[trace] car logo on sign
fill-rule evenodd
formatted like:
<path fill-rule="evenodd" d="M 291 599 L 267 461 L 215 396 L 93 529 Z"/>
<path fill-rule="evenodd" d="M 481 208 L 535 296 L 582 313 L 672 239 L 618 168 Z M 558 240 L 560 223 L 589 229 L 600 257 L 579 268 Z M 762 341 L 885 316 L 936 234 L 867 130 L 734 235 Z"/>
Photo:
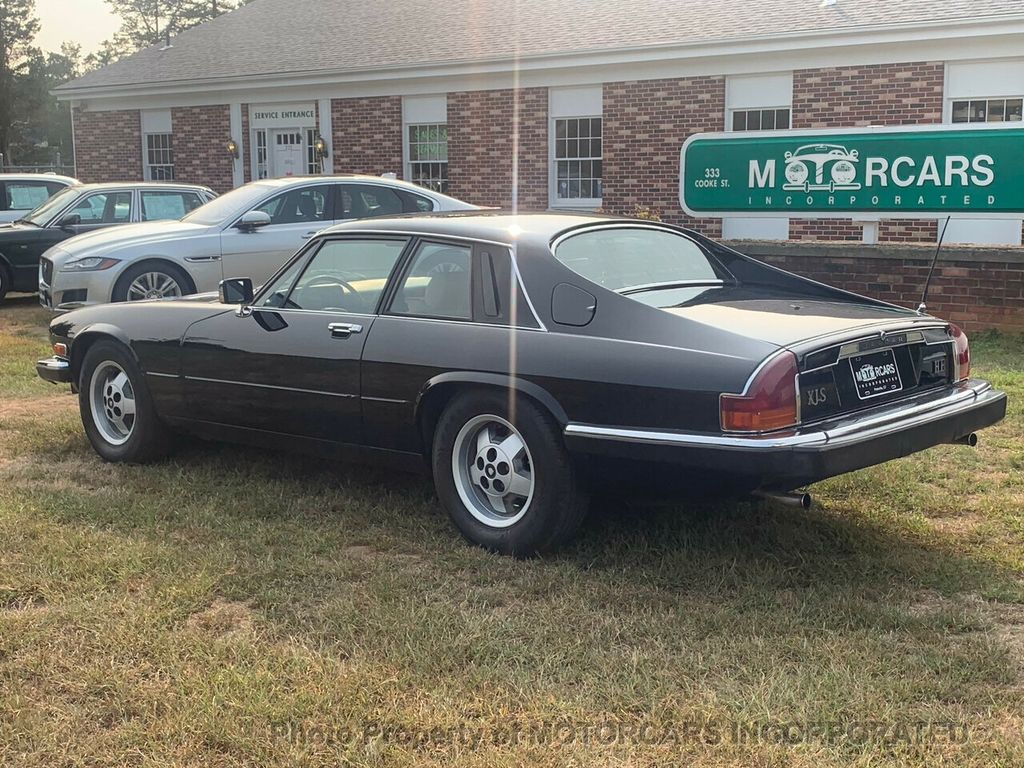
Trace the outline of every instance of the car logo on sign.
<path fill-rule="evenodd" d="M 788 151 L 783 155 L 786 165 L 784 173 L 786 180 L 783 189 L 791 191 L 802 191 L 823 190 L 831 192 L 839 190 L 860 190 L 862 185 L 855 181 L 859 159 L 859 152 L 836 144 L 803 145 L 793 152 Z"/>

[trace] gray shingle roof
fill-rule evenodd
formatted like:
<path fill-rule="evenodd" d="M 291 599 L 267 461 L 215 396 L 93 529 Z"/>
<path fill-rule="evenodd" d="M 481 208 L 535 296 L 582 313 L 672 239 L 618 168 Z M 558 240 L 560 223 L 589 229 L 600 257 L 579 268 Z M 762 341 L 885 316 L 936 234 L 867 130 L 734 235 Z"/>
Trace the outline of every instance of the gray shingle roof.
<path fill-rule="evenodd" d="M 842 0 L 827 6 L 819 0 L 253 0 L 248 5 L 177 36 L 169 50 L 153 47 L 86 75 L 57 89 L 62 91 L 208 79 L 234 79 L 260 74 L 286 74 L 378 69 L 620 49 L 669 44 L 708 42 L 775 36 L 785 33 L 853 30 L 862 27 L 987 18 L 1002 15 L 1024 15 L 1023 0 Z"/>

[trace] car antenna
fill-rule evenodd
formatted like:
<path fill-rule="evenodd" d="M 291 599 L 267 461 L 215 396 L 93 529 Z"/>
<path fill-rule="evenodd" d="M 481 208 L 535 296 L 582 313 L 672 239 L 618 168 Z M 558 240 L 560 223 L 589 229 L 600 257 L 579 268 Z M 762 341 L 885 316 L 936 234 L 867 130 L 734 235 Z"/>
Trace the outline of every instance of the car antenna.
<path fill-rule="evenodd" d="M 941 231 L 935 253 L 927 276 L 919 306 L 917 308 L 917 313 L 922 315 L 926 313 L 927 309 L 926 302 L 932 276 L 939 257 L 946 230 L 950 221 L 951 216 L 948 215 Z"/>

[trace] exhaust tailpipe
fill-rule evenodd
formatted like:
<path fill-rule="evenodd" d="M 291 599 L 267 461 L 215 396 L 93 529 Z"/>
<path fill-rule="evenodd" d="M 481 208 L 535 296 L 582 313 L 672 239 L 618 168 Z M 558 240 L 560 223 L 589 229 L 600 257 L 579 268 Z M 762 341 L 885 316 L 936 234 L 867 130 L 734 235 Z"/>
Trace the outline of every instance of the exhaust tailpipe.
<path fill-rule="evenodd" d="M 979 439 L 976 433 L 973 432 L 950 441 L 952 444 L 965 445 L 972 448 L 977 446 Z"/>
<path fill-rule="evenodd" d="M 773 501 L 790 506 L 796 506 L 808 511 L 812 507 L 813 501 L 811 494 L 804 492 L 787 492 L 755 491 L 752 495 L 760 499 Z"/>

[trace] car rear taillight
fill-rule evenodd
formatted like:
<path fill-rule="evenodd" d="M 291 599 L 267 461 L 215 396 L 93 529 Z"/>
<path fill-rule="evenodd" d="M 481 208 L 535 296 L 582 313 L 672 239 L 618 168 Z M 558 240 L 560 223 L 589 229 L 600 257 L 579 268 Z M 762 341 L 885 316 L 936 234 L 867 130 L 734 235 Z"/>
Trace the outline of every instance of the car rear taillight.
<path fill-rule="evenodd" d="M 950 324 L 949 328 L 949 332 L 954 342 L 954 381 L 962 381 L 968 379 L 970 375 L 970 353 L 968 337 L 961 328 L 954 324 Z"/>
<path fill-rule="evenodd" d="M 740 395 L 724 394 L 720 396 L 721 425 L 724 431 L 752 432 L 773 430 L 795 426 L 799 421 L 797 376 L 798 372 L 797 359 L 793 353 L 787 351 L 774 357 L 761 368 L 748 385 L 745 393 Z"/>

